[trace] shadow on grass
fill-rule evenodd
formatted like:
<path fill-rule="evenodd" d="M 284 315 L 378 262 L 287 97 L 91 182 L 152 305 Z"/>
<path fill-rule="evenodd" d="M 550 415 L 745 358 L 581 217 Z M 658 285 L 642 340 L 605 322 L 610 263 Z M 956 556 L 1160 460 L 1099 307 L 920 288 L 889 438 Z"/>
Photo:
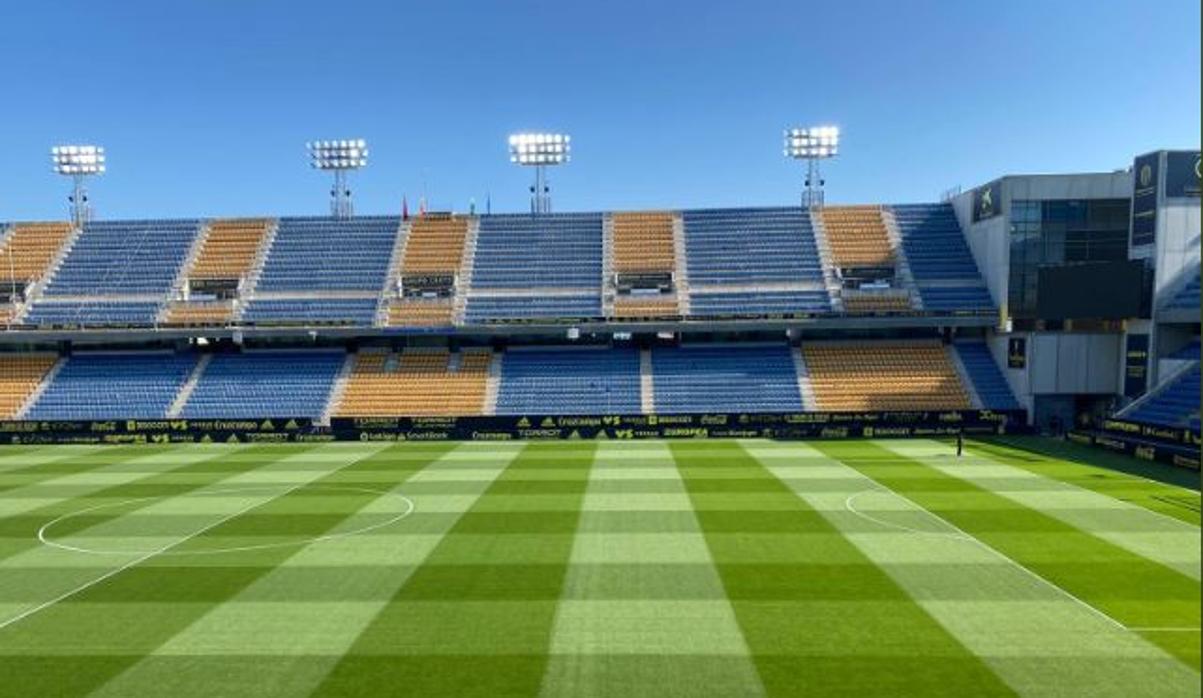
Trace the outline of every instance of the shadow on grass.
<path fill-rule="evenodd" d="M 992 456 L 1005 461 L 1033 463 L 1049 457 L 1084 465 L 1100 467 L 1130 475 L 1135 475 L 1163 483 L 1200 491 L 1200 472 L 1162 463 L 1146 461 L 1132 457 L 1053 438 L 1037 436 L 994 436 L 974 438 L 974 446 Z"/>

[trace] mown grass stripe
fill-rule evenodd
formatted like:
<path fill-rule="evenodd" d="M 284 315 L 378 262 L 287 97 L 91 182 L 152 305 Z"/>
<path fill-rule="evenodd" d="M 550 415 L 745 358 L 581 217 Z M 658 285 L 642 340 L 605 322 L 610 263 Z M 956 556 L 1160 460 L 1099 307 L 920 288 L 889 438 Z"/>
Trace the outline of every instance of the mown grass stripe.
<path fill-rule="evenodd" d="M 218 605 L 96 693 L 93 697 L 137 695 L 164 690 L 176 696 L 259 696 L 268 685 L 272 695 L 309 695 L 433 547 L 431 542 L 454 524 L 454 516 L 443 516 L 444 523 L 415 523 L 408 517 L 385 530 L 358 537 L 305 546 L 225 602 Z M 478 497 L 515 454 L 515 448 L 462 444 L 450 451 L 440 445 L 392 448 L 337 474 L 338 479 L 361 482 L 365 477 L 378 484 L 387 482 L 418 503 L 418 511 L 438 497 L 439 486 L 449 482 L 443 476 L 472 467 L 480 472 L 473 482 Z M 428 454 L 430 463 L 392 457 L 416 449 Z M 234 650 L 257 661 L 230 661 Z M 348 559 L 371 561 L 371 566 L 345 564 Z M 219 686 L 212 684 L 214 675 L 221 675 Z M 328 498 L 306 503 L 316 507 Z M 455 514 L 450 508 L 440 508 L 440 513 Z"/>
<path fill-rule="evenodd" d="M 1080 530 L 1087 532 L 1138 555 L 1171 568 L 1195 580 L 1200 580 L 1200 530 L 1198 526 L 1102 493 L 1078 487 L 1071 483 L 1041 475 L 1037 469 L 1017 468 L 972 450 L 961 458 L 954 458 L 952 447 L 933 441 L 881 441 L 888 449 L 903 456 L 921 460 L 944 473 L 991 491 L 1017 504 L 1046 514 Z"/>
<path fill-rule="evenodd" d="M 735 442 L 678 442 L 670 445 L 719 572 L 767 692 L 771 695 L 823 694 L 872 695 L 1012 695 L 1012 690 L 981 660 L 959 643 L 875 564 L 862 554 L 834 527 Z M 772 549 L 778 560 L 770 564 L 763 561 L 764 549 Z"/>
<path fill-rule="evenodd" d="M 794 492 L 819 511 L 863 553 L 886 572 L 962 644 L 982 659 L 1020 695 L 1040 694 L 1065 684 L 1064 677 L 1074 675 L 1073 690 L 1080 695 L 1106 695 L 1121 687 L 1144 686 L 1159 695 L 1185 695 L 1198 686 L 1198 675 L 1173 657 L 1079 605 L 971 538 L 951 534 L 933 515 L 902 496 L 882 489 L 866 476 L 804 443 L 745 442 L 743 446 Z M 865 519 L 881 524 L 865 528 Z"/>
<path fill-rule="evenodd" d="M 1044 514 L 1013 502 L 1000 495 L 869 442 L 821 442 L 816 448 L 937 515 L 1045 580 L 1126 627 L 1200 627 L 1200 582 Z M 1190 634 L 1146 633 L 1145 637 L 1197 671 L 1200 659 L 1198 640 L 1190 641 Z"/>
<path fill-rule="evenodd" d="M 356 641 L 313 695 L 322 696 L 385 695 L 402 691 L 411 695 L 467 696 L 530 695 L 537 693 L 547 665 L 550 640 L 595 449 L 592 443 L 535 443 L 528 444 L 442 539 Z"/>
<path fill-rule="evenodd" d="M 754 696 L 764 694 L 760 680 L 698 524 L 669 448 L 664 443 L 599 443 L 583 504 L 582 521 L 572 545 L 571 561 L 551 643 L 551 658 L 540 690 L 543 696 L 599 695 L 675 695 Z M 639 513 L 649 532 L 626 532 L 626 519 Z"/>
<path fill-rule="evenodd" d="M 63 695 L 61 677 L 71 675 L 78 665 L 88 672 L 87 689 L 93 690 L 152 651 L 217 604 L 230 598 L 272 568 L 268 565 L 285 560 L 293 551 L 284 548 L 253 553 L 265 566 L 251 567 L 181 566 L 173 576 L 168 568 L 147 564 L 134 566 L 0 631 L 0 673 L 15 678 L 9 685 L 24 695 Z M 321 469 L 314 469 L 298 482 L 316 484 L 378 451 L 378 446 L 334 450 Z M 236 520 L 226 521 L 191 540 L 201 541 L 208 536 L 221 536 L 223 528 L 238 526 Z M 262 508 L 280 507 L 290 497 L 303 496 L 294 491 L 280 498 L 263 498 Z M 70 679 L 77 688 L 83 682 L 74 676 Z M 322 455 L 328 447 L 318 447 L 313 453 Z M 287 506 L 281 513 L 281 521 L 287 521 Z M 71 628 L 70 636 L 63 638 L 64 628 Z M 273 458 L 266 466 L 280 462 Z M 48 669 L 57 663 L 57 671 Z"/>

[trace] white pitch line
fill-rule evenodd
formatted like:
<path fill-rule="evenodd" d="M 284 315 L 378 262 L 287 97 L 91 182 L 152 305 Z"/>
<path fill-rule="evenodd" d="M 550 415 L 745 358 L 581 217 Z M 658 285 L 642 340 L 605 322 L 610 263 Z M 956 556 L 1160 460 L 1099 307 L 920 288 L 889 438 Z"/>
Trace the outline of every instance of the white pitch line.
<path fill-rule="evenodd" d="M 1201 629 L 1197 627 L 1129 627 L 1128 630 L 1135 632 L 1200 632 Z"/>
<path fill-rule="evenodd" d="M 992 546 L 962 529 L 958 526 L 940 515 L 920 505 L 912 499 L 885 486 L 870 476 L 860 473 L 864 477 L 882 490 L 904 499 L 920 509 L 927 512 L 934 518 L 943 522 L 966 538 L 967 541 L 981 546 L 1003 559 L 1009 562 L 1017 568 L 1055 590 L 1084 608 L 1118 628 L 1127 631 L 1132 631 L 1126 625 L 1106 613 L 1039 574 Z"/>
<path fill-rule="evenodd" d="M 97 578 L 89 581 L 0 623 L 1 630 L 94 586 L 140 563 L 196 537 L 230 520 L 286 495 L 312 482 L 312 480 L 298 483 L 274 496 L 252 504 L 237 511 L 222 517 L 186 536 L 131 560 Z M 321 476 L 329 476 L 362 459 L 356 458 Z"/>

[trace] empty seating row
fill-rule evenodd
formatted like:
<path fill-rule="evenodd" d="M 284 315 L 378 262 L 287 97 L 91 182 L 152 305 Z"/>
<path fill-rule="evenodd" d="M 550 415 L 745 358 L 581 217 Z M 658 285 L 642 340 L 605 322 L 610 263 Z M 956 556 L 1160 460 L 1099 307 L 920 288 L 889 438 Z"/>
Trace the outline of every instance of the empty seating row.
<path fill-rule="evenodd" d="M 742 316 L 808 314 L 831 313 L 830 300 L 825 289 L 817 289 L 806 291 L 762 291 L 716 292 L 706 293 L 699 290 L 692 293 L 690 298 L 691 308 L 691 316 Z"/>
<path fill-rule="evenodd" d="M 26 418 L 33 420 L 100 420 L 130 418 L 155 419 L 164 417 L 196 365 L 198 355 L 148 352 L 132 353 L 81 353 L 70 356 L 26 413 Z"/>
<path fill-rule="evenodd" d="M 945 347 L 936 342 L 910 343 L 880 342 L 829 344 L 805 344 L 801 348 L 818 409 L 825 411 L 926 410 L 970 409 L 971 403 Z"/>
<path fill-rule="evenodd" d="M 0 247 L 0 283 L 27 283 L 41 278 L 71 232 L 71 224 L 64 222 L 39 222 L 37 223 L 18 223 L 11 226 L 7 232 Z"/>
<path fill-rule="evenodd" d="M 166 295 L 170 290 L 199 230 L 200 222 L 195 220 L 142 220 L 138 221 L 104 221 L 87 223 L 44 290 L 45 296 L 158 295 Z"/>
<path fill-rule="evenodd" d="M 65 301 L 44 300 L 33 303 L 22 322 L 27 325 L 41 326 L 97 327 L 104 326 L 153 326 L 156 322 L 161 306 L 161 302 L 151 301 L 113 301 L 99 300 Z"/>
<path fill-rule="evenodd" d="M 341 290 L 380 291 L 384 285 L 400 221 L 399 217 L 356 217 L 344 220 L 329 218 L 281 218 L 257 285 L 257 291 L 267 292 Z"/>
<path fill-rule="evenodd" d="M 888 313 L 907 312 L 913 309 L 909 294 L 904 291 L 882 292 L 849 292 L 845 291 L 841 296 L 844 312 L 851 314 L 874 313 Z"/>
<path fill-rule="evenodd" d="M 651 356 L 655 411 L 661 413 L 746 412 L 795 412 L 803 410 L 796 369 L 788 345 L 767 346 L 707 346 L 652 349 Z"/>
<path fill-rule="evenodd" d="M 672 272 L 675 268 L 675 259 L 673 235 L 673 214 L 669 212 L 631 212 L 627 213 L 614 213 L 611 218 L 612 226 L 613 271 L 621 273 L 628 272 Z"/>
<path fill-rule="evenodd" d="M 388 325 L 396 327 L 449 327 L 453 325 L 453 302 L 451 298 L 424 299 L 414 299 L 407 298 L 391 300 L 388 307 Z"/>
<path fill-rule="evenodd" d="M 482 289 L 509 288 L 600 288 L 603 263 L 603 219 L 600 213 L 572 213 L 534 216 L 527 214 L 481 216 L 475 252 L 472 287 Z"/>
<path fill-rule="evenodd" d="M 183 418 L 244 418 L 251 419 L 269 417 L 318 419 L 323 414 L 336 379 L 347 356 L 342 350 L 312 350 L 308 351 L 260 351 L 214 355 L 204 368 L 181 413 Z"/>
<path fill-rule="evenodd" d="M 189 280 L 234 279 L 241 280 L 250 270 L 259 252 L 263 239 L 272 223 L 267 219 L 226 219 L 211 222 L 198 255 L 188 273 Z"/>
<path fill-rule="evenodd" d="M 1180 373 L 1154 390 L 1149 397 L 1120 415 L 1123 419 L 1160 426 L 1187 427 L 1199 431 L 1201 373 L 1199 364 L 1195 363 L 1192 367 Z"/>
<path fill-rule="evenodd" d="M 649 295 L 621 294 L 615 297 L 613 308 L 613 317 L 621 319 L 650 319 L 674 317 L 679 315 L 680 311 L 677 297 L 673 294 Z"/>
<path fill-rule="evenodd" d="M 1193 276 L 1189 278 L 1184 286 L 1166 300 L 1162 306 L 1163 310 L 1189 310 L 1198 315 L 1200 308 L 1200 272 L 1196 269 Z"/>
<path fill-rule="evenodd" d="M 894 254 L 879 206 L 826 206 L 821 209 L 821 218 L 833 260 L 837 266 L 843 268 L 866 267 L 888 267 L 894 265 Z"/>
<path fill-rule="evenodd" d="M 995 307 L 988 291 L 983 284 L 959 286 L 919 286 L 919 292 L 925 311 L 947 313 L 992 311 Z"/>
<path fill-rule="evenodd" d="M 500 415 L 535 414 L 638 414 L 641 410 L 640 359 L 638 351 L 633 349 L 553 349 L 511 350 L 501 356 L 501 376 L 496 411 Z"/>
<path fill-rule="evenodd" d="M 917 282 L 954 279 L 981 282 L 981 276 L 950 204 L 915 204 L 911 205 L 895 205 L 888 207 L 896 220 L 907 261 Z"/>
<path fill-rule="evenodd" d="M 473 295 L 468 298 L 464 319 L 468 324 L 507 321 L 547 321 L 600 318 L 602 314 L 600 295 L 585 295 L 499 296 Z"/>
<path fill-rule="evenodd" d="M 981 401 L 984 408 L 995 410 L 1016 410 L 1021 408 L 1000 369 L 984 342 L 961 342 L 953 345 Z"/>
<path fill-rule="evenodd" d="M 254 299 L 246 306 L 241 319 L 246 324 L 262 325 L 279 324 L 343 324 L 361 326 L 369 326 L 374 324 L 378 302 L 377 297 L 367 298 L 307 298 L 285 299 Z"/>
<path fill-rule="evenodd" d="M 759 209 L 718 209 L 685 211 L 683 215 L 687 273 L 691 285 L 776 283 L 809 281 L 823 282 L 821 264 L 809 218 L 802 208 L 763 208 Z"/>
<path fill-rule="evenodd" d="M 409 349 L 400 354 L 363 351 L 358 354 L 341 401 L 335 412 L 336 416 L 351 417 L 402 415 L 422 416 L 449 415 L 479 415 L 484 413 L 487 384 L 493 353 L 488 350 L 468 350 L 453 354 L 444 349 Z"/>
<path fill-rule="evenodd" d="M 234 306 L 232 301 L 225 300 L 221 301 L 183 301 L 171 303 L 168 308 L 165 324 L 187 326 L 217 326 L 225 324 L 231 320 L 234 312 Z"/>
<path fill-rule="evenodd" d="M 405 244 L 405 252 L 401 264 L 401 274 L 455 274 L 459 271 L 468 230 L 468 219 L 463 217 L 421 217 L 413 220 Z"/>
<path fill-rule="evenodd" d="M 55 354 L 0 354 L 0 419 L 13 419 L 27 400 L 58 360 Z"/>

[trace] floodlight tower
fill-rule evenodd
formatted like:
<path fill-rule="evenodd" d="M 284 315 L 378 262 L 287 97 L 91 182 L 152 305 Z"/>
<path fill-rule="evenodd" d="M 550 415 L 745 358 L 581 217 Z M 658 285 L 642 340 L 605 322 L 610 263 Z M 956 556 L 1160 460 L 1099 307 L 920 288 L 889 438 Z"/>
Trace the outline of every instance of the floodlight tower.
<path fill-rule="evenodd" d="M 69 199 L 71 206 L 73 223 L 77 226 L 81 226 L 91 218 L 91 209 L 88 201 L 85 183 L 85 178 L 102 174 L 106 171 L 104 147 L 91 145 L 64 145 L 51 148 L 52 169 L 58 174 L 72 177 L 73 189 Z"/>
<path fill-rule="evenodd" d="M 820 161 L 838 156 L 840 132 L 837 126 L 818 126 L 807 128 L 787 128 L 784 133 L 784 155 L 790 158 L 807 161 L 808 170 L 802 202 L 804 206 L 820 207 L 824 204 L 823 181 L 820 170 Z"/>
<path fill-rule="evenodd" d="M 364 139 L 343 139 L 315 141 L 307 143 L 311 159 L 311 166 L 315 169 L 333 172 L 334 182 L 331 191 L 331 213 L 333 217 L 343 219 L 353 216 L 353 209 L 350 190 L 347 183 L 349 172 L 366 166 L 368 150 Z"/>
<path fill-rule="evenodd" d="M 520 133 L 510 135 L 508 141 L 511 162 L 523 166 L 535 167 L 535 180 L 531 190 L 531 214 L 545 214 L 551 212 L 550 188 L 545 167 L 561 165 L 568 162 L 570 158 L 570 136 L 565 134 L 551 133 Z"/>

